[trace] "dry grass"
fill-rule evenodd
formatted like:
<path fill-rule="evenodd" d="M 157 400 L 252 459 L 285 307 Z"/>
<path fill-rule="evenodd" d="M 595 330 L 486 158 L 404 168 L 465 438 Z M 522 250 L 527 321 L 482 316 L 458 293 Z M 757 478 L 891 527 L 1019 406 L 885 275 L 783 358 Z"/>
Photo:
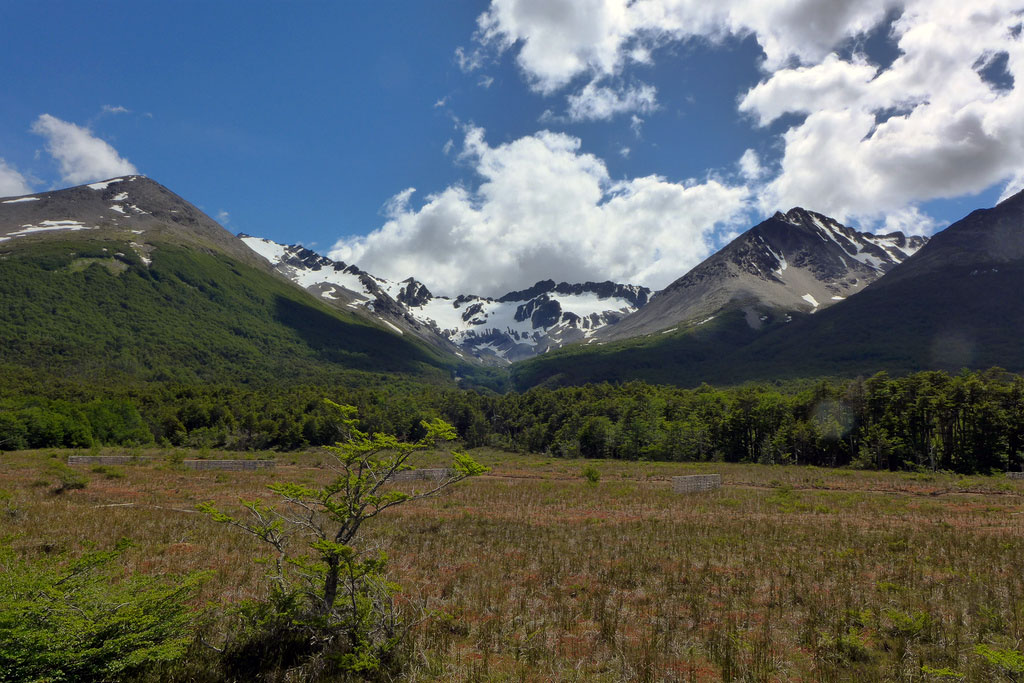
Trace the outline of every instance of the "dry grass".
<path fill-rule="evenodd" d="M 1002 479 L 729 465 L 571 461 L 480 451 L 474 457 L 493 468 L 490 474 L 459 485 L 441 497 L 402 506 L 373 526 L 366 541 L 381 544 L 392 558 L 391 571 L 409 603 L 435 611 L 414 633 L 410 680 L 953 681 L 1019 680 L 975 651 L 977 645 L 1020 652 L 1024 629 L 1024 482 Z M 277 478 L 313 482 L 327 477 L 317 453 L 280 456 L 273 472 L 195 472 L 155 463 L 119 466 L 112 474 L 80 468 L 90 479 L 86 488 L 54 495 L 44 474 L 47 464 L 67 454 L 44 451 L 3 456 L 0 487 L 12 495 L 0 504 L 0 535 L 25 554 L 79 551 L 129 537 L 138 543 L 126 558 L 128 570 L 154 573 L 214 569 L 202 600 L 233 601 L 260 593 L 261 568 L 250 560 L 263 551 L 254 542 L 193 512 L 195 504 L 208 499 L 230 509 L 241 498 L 268 497 L 264 485 Z M 671 475 L 721 472 L 722 490 L 682 496 L 671 492 Z M 590 484 L 580 474 L 586 464 L 600 470 L 600 482 Z"/>

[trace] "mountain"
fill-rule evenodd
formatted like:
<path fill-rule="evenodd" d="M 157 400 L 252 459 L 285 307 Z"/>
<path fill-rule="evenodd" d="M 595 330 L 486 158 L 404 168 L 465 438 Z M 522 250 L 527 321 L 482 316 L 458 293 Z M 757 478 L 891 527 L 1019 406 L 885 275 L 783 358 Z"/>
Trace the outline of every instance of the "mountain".
<path fill-rule="evenodd" d="M 279 276 L 246 245 L 190 203 L 144 176 L 128 176 L 78 187 L 0 200 L 0 372 L 24 370 L 105 382 L 158 380 L 240 382 L 338 381 L 356 372 L 387 372 L 448 379 L 459 363 L 419 342 L 393 334 L 383 326 L 333 308 Z"/>
<path fill-rule="evenodd" d="M 728 309 L 741 309 L 750 328 L 759 329 L 768 321 L 782 319 L 795 312 L 815 313 L 860 291 L 921 248 L 927 238 L 906 236 L 899 232 L 883 235 L 858 232 L 826 216 L 799 208 L 795 208 L 784 214 L 780 212 L 746 232 L 654 296 L 649 305 L 598 333 L 597 338 L 603 340 L 625 339 L 660 331 L 678 325 L 700 324 Z"/>
<path fill-rule="evenodd" d="M 650 293 L 648 288 L 609 282 L 573 284 L 544 280 L 525 290 L 511 292 L 497 298 L 463 295 L 452 298 L 433 295 L 425 285 L 411 278 L 401 281 L 392 281 L 372 275 L 352 265 L 334 261 L 298 245 L 282 245 L 269 240 L 240 234 L 241 240 L 290 280 L 338 306 L 367 312 L 399 332 L 408 332 L 433 341 L 439 348 L 450 348 L 461 357 L 468 355 L 485 362 L 504 364 L 530 357 L 567 344 L 592 337 L 599 330 L 613 324 L 646 304 Z"/>
<path fill-rule="evenodd" d="M 827 376 L 853 376 L 884 371 L 900 374 L 931 369 L 957 371 L 963 368 L 981 369 L 997 366 L 1020 373 L 1024 367 L 1024 235 L 1024 191 L 989 209 L 977 210 L 929 239 L 921 248 L 857 294 L 815 314 L 793 312 L 789 323 L 767 325 L 758 333 L 745 328 L 746 315 L 738 308 L 726 309 L 708 324 L 691 326 L 641 338 L 565 349 L 517 366 L 513 370 L 514 386 L 524 388 L 542 383 L 571 384 L 593 381 L 638 379 L 687 385 Z"/>
<path fill-rule="evenodd" d="M 1024 247 L 1024 191 L 989 209 L 977 210 L 934 236 L 919 252 L 856 297 L 794 326 L 789 335 L 766 335 L 735 361 L 749 366 L 755 353 L 773 360 L 768 366 L 792 374 L 796 372 L 857 374 L 884 370 L 899 373 L 930 369 L 988 368 L 996 365 L 1012 371 L 1024 371 Z"/>

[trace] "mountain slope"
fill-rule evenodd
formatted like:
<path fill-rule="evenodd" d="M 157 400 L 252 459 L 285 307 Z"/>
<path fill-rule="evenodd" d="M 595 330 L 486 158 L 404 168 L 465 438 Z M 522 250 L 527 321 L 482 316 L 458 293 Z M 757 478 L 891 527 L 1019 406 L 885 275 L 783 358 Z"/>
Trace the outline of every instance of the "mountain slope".
<path fill-rule="evenodd" d="M 883 371 L 906 373 L 920 370 L 1000 367 L 1024 372 L 1024 235 L 1024 196 L 1023 192 L 990 209 L 978 210 L 934 236 L 918 251 L 861 292 L 813 315 L 794 313 L 789 324 L 773 324 L 758 334 L 744 335 L 740 321 L 744 316 L 739 309 L 728 310 L 706 326 L 586 349 L 565 349 L 514 368 L 514 384 L 521 389 L 541 383 L 566 383 L 637 378 L 686 385 L 708 382 L 727 383 L 831 375 L 852 376 Z"/>
<path fill-rule="evenodd" d="M 918 253 L 855 298 L 795 326 L 789 335 L 767 335 L 735 361 L 748 366 L 756 355 L 773 358 L 773 364 L 791 374 L 796 370 L 850 374 L 880 370 L 904 372 L 926 369 L 986 368 L 997 365 L 1016 372 L 1024 368 L 1024 245 L 1024 191 L 989 209 L 977 210 L 933 237 Z"/>
<path fill-rule="evenodd" d="M 693 324 L 719 314 L 728 307 L 742 309 L 751 328 L 760 329 L 765 321 L 795 312 L 815 313 L 858 292 L 919 249 L 926 239 L 896 233 L 881 235 L 858 232 L 822 215 L 798 207 L 784 214 L 779 213 L 744 233 L 656 295 L 646 307 L 600 332 L 597 337 L 603 340 L 625 339 L 664 330 L 675 325 Z"/>
<path fill-rule="evenodd" d="M 526 358 L 589 337 L 646 304 L 650 292 L 647 288 L 610 282 L 573 284 L 542 281 L 525 290 L 508 293 L 498 298 L 464 295 L 453 298 L 434 295 L 421 283 L 411 278 L 398 282 L 376 277 L 353 265 L 337 262 L 297 245 L 282 245 L 269 240 L 242 234 L 240 238 L 285 277 L 334 304 L 356 311 L 364 311 L 394 328 L 410 332 L 464 357 L 468 355 L 483 361 L 503 364 Z"/>
<path fill-rule="evenodd" d="M 336 381 L 355 371 L 449 377 L 456 364 L 430 349 L 330 307 L 280 277 L 239 240 L 193 206 L 146 177 L 136 176 L 0 202 L 0 365 L 103 381 L 163 380 L 245 382 Z"/>

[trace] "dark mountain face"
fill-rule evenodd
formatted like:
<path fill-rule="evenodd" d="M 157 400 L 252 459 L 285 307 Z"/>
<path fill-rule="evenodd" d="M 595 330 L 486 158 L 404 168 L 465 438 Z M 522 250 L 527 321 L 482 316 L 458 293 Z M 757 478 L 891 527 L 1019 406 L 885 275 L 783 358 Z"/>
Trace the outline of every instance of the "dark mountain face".
<path fill-rule="evenodd" d="M 917 251 L 926 241 L 921 237 L 908 237 L 900 233 L 877 235 L 856 231 L 820 214 L 796 208 L 784 214 L 780 212 L 748 231 L 654 296 L 647 306 L 598 334 L 603 339 L 621 339 L 648 334 L 674 326 L 698 324 L 728 308 L 743 309 L 752 328 L 760 328 L 763 322 L 784 317 L 788 313 L 815 313 L 856 293 Z"/>

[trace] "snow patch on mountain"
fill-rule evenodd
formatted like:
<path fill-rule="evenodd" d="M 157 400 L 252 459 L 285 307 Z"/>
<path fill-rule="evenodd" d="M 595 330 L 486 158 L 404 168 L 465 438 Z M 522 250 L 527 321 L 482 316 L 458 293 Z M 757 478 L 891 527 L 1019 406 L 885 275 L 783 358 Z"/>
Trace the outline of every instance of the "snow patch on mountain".
<path fill-rule="evenodd" d="M 392 281 L 369 274 L 355 266 L 337 262 L 297 245 L 286 246 L 264 239 L 241 234 L 242 241 L 290 280 L 326 299 L 337 301 L 343 296 L 347 307 L 365 309 L 390 327 L 427 331 L 484 361 L 507 362 L 528 357 L 571 342 L 586 339 L 599 329 L 615 322 L 646 304 L 651 294 L 648 288 L 609 282 L 574 284 L 542 281 L 527 289 L 497 298 L 463 295 L 455 297 L 435 296 L 421 283 L 412 278 L 401 281 Z"/>

